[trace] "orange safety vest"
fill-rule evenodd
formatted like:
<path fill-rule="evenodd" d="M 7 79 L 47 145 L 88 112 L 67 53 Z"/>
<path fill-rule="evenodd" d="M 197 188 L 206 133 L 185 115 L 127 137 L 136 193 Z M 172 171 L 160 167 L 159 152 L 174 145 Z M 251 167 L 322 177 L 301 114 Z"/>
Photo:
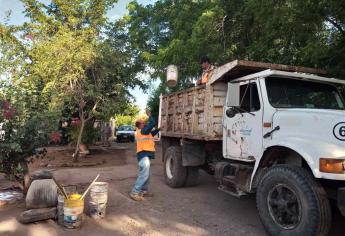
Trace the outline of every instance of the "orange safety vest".
<path fill-rule="evenodd" d="M 205 84 L 207 83 L 212 72 L 215 68 L 212 64 L 208 69 L 203 72 L 201 78 L 201 84 Z"/>
<path fill-rule="evenodd" d="M 202 75 L 201 82 L 201 84 L 206 84 L 208 81 L 208 76 L 209 76 L 208 72 L 204 72 Z"/>
<path fill-rule="evenodd" d="M 155 147 L 154 138 L 151 133 L 147 135 L 145 135 L 141 134 L 141 130 L 139 129 L 137 129 L 135 133 L 135 137 L 137 144 L 137 153 L 141 152 L 142 151 L 148 151 L 153 152 L 155 151 Z"/>

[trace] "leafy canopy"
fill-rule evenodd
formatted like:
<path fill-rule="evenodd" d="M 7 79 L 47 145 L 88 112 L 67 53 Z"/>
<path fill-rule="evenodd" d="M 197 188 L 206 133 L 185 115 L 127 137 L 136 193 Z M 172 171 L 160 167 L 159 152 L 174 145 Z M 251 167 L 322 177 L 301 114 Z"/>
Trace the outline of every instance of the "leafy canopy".
<path fill-rule="evenodd" d="M 130 3 L 128 16 L 123 19 L 124 27 L 128 30 L 129 42 L 133 51 L 137 55 L 136 60 L 138 64 L 144 64 L 153 69 L 152 77 L 164 80 L 166 67 L 171 63 L 179 66 L 179 85 L 171 91 L 181 89 L 189 86 L 202 73 L 198 61 L 201 56 L 208 55 L 213 62 L 219 65 L 235 59 L 242 59 L 284 64 L 324 68 L 328 71 L 330 76 L 345 78 L 345 5 L 343 0 L 300 1 L 296 0 L 269 0 L 265 1 L 249 0 L 245 1 L 235 0 L 178 0 L 162 0 L 149 5 L 143 5 L 134 0 Z M 157 95 L 155 90 L 151 95 L 157 107 Z"/>
<path fill-rule="evenodd" d="M 97 118 L 107 120 L 116 113 L 121 113 L 131 102 L 131 96 L 128 89 L 137 85 L 144 86 L 142 82 L 136 77 L 130 68 L 131 56 L 126 49 L 126 41 L 113 31 L 115 28 L 107 22 L 106 13 L 117 1 L 113 0 L 51 0 L 49 4 L 36 0 L 22 0 L 25 8 L 24 13 L 29 20 L 22 25 L 16 26 L 5 24 L 0 24 L 0 74 L 8 75 L 7 83 L 14 88 L 21 88 L 27 95 L 28 101 L 22 101 L 20 105 L 24 104 L 29 112 L 37 114 L 46 114 L 50 113 L 62 115 L 69 111 L 69 116 L 78 116 L 81 121 L 81 126 L 76 147 L 77 151 L 80 142 L 85 124 Z M 19 98 L 17 93 L 10 98 L 14 101 Z"/>

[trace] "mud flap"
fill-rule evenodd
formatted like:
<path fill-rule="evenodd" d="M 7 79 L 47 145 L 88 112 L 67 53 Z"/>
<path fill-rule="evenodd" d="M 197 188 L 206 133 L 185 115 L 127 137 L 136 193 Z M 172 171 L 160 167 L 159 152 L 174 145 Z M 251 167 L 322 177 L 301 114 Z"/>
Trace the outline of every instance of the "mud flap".
<path fill-rule="evenodd" d="M 338 208 L 343 216 L 345 216 L 345 187 L 341 188 L 338 189 L 337 198 L 337 204 Z"/>
<path fill-rule="evenodd" d="M 182 165 L 185 166 L 199 166 L 204 164 L 205 163 L 206 155 L 205 148 L 203 143 L 195 142 L 189 142 L 184 140 L 182 144 Z"/>

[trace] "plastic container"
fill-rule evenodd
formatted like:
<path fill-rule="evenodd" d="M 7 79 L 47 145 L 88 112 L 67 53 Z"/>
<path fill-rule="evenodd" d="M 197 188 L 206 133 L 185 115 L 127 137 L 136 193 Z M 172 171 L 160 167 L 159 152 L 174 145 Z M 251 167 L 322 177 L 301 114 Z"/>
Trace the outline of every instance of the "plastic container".
<path fill-rule="evenodd" d="M 64 199 L 64 209 L 63 207 L 64 213 L 64 227 L 68 229 L 75 229 L 80 227 L 81 226 L 84 208 L 84 199 L 80 199 L 82 195 L 78 194 L 73 194 L 68 197 L 68 199 Z"/>
<path fill-rule="evenodd" d="M 89 216 L 95 219 L 101 219 L 105 217 L 108 198 L 108 183 L 104 182 L 95 182 L 92 186 L 90 190 L 90 197 L 88 203 L 88 212 Z"/>
<path fill-rule="evenodd" d="M 169 65 L 167 68 L 167 84 L 169 87 L 173 87 L 177 85 L 178 79 L 178 69 L 176 65 Z"/>

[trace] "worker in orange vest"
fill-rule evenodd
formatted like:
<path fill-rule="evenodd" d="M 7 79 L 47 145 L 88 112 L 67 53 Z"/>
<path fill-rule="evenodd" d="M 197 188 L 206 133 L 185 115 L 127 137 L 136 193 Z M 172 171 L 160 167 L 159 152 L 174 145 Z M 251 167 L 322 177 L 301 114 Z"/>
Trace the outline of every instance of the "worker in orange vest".
<path fill-rule="evenodd" d="M 201 77 L 197 82 L 196 84 L 199 85 L 206 84 L 208 81 L 211 75 L 211 74 L 215 68 L 215 66 L 211 64 L 211 62 L 209 58 L 207 57 L 202 57 L 200 61 L 200 64 L 203 70 L 202 76 Z"/>
<path fill-rule="evenodd" d="M 146 109 L 146 114 L 150 117 L 147 123 L 142 120 L 136 120 L 136 129 L 135 136 L 137 147 L 137 158 L 139 167 L 139 171 L 137 179 L 132 190 L 129 195 L 132 199 L 136 201 L 140 201 L 144 200 L 144 196 L 149 197 L 153 195 L 148 191 L 150 176 L 150 160 L 155 158 L 154 153 L 155 155 L 155 149 L 154 136 L 159 132 L 159 128 L 154 130 L 156 123 L 151 114 L 150 110 Z"/>

